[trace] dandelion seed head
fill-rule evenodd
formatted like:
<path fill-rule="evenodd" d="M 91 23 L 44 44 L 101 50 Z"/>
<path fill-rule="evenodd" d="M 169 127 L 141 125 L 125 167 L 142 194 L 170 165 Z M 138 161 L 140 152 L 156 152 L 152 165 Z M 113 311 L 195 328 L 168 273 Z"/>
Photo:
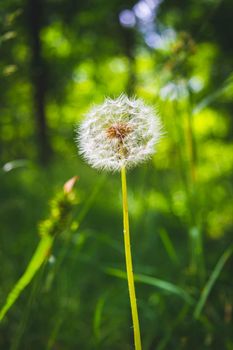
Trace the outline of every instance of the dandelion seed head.
<path fill-rule="evenodd" d="M 151 157 L 155 150 L 155 146 L 158 142 L 161 136 L 161 126 L 160 121 L 156 113 L 152 107 L 145 105 L 141 99 L 133 99 L 129 98 L 125 95 L 121 95 L 116 99 L 107 98 L 103 104 L 93 107 L 86 116 L 84 120 L 78 128 L 76 140 L 79 148 L 79 152 L 92 167 L 112 171 L 120 171 L 122 167 L 131 168 Z"/>

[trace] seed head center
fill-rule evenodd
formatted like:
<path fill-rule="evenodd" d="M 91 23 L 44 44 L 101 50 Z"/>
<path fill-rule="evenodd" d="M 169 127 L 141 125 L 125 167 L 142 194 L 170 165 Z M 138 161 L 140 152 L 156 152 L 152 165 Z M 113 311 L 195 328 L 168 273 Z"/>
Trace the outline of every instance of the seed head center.
<path fill-rule="evenodd" d="M 132 130 L 132 128 L 128 125 L 124 123 L 117 123 L 111 126 L 107 129 L 107 136 L 111 139 L 116 138 L 120 140 L 121 142 Z"/>

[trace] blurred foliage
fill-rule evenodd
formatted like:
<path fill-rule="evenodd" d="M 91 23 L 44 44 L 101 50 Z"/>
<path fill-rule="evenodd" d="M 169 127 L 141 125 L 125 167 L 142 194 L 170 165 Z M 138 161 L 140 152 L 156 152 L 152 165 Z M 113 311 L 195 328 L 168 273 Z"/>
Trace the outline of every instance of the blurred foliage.
<path fill-rule="evenodd" d="M 88 167 L 77 153 L 74 128 L 91 105 L 102 101 L 106 95 L 117 96 L 122 92 L 141 97 L 156 107 L 164 125 L 164 136 L 152 161 L 128 173 L 130 218 L 132 237 L 132 246 L 143 346 L 144 350 L 181 349 L 233 349 L 232 322 L 233 289 L 232 282 L 232 173 L 233 167 L 232 122 L 233 102 L 232 35 L 231 22 L 233 7 L 232 0 L 171 1 L 145 0 L 82 1 L 54 0 L 5 0 L 0 3 L 1 30 L 0 35 L 0 115 L 1 196 L 0 217 L 1 226 L 0 243 L 0 302 L 2 307 L 8 293 L 25 269 L 38 243 L 37 223 L 49 213 L 48 200 L 59 190 L 66 179 L 75 175 L 81 177 L 77 191 L 78 201 L 71 231 L 57 236 L 52 255 L 0 325 L 0 349 L 43 349 L 124 350 L 131 349 L 133 343 L 127 285 L 124 274 L 125 268 L 122 229 L 120 181 L 118 174 L 101 174 Z"/>

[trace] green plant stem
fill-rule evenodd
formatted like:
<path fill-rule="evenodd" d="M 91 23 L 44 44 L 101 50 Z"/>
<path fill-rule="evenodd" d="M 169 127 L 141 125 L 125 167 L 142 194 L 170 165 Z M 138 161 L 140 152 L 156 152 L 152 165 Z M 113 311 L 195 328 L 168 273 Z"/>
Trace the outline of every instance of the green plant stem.
<path fill-rule="evenodd" d="M 125 167 L 122 167 L 121 171 L 122 189 L 123 214 L 124 239 L 125 250 L 126 266 L 127 275 L 129 292 L 131 308 L 133 324 L 134 336 L 135 350 L 142 350 L 141 343 L 139 321 L 137 307 L 135 288 L 134 283 L 134 279 L 131 253 L 130 242 L 129 224 L 128 211 L 127 191 L 126 172 Z"/>

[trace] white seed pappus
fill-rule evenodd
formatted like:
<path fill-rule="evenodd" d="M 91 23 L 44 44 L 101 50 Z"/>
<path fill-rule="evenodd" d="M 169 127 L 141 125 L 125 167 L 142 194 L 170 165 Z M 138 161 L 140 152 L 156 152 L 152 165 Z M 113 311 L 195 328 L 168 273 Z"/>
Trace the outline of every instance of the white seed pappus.
<path fill-rule="evenodd" d="M 146 106 L 142 99 L 133 99 L 129 98 L 125 95 L 121 95 L 116 99 L 107 98 L 103 104 L 93 107 L 86 116 L 84 120 L 77 129 L 77 136 L 76 140 L 79 148 L 79 152 L 92 167 L 112 171 L 120 171 L 123 166 L 130 168 L 150 158 L 155 151 L 155 146 L 158 142 L 161 136 L 161 123 L 155 111 L 151 106 Z"/>

